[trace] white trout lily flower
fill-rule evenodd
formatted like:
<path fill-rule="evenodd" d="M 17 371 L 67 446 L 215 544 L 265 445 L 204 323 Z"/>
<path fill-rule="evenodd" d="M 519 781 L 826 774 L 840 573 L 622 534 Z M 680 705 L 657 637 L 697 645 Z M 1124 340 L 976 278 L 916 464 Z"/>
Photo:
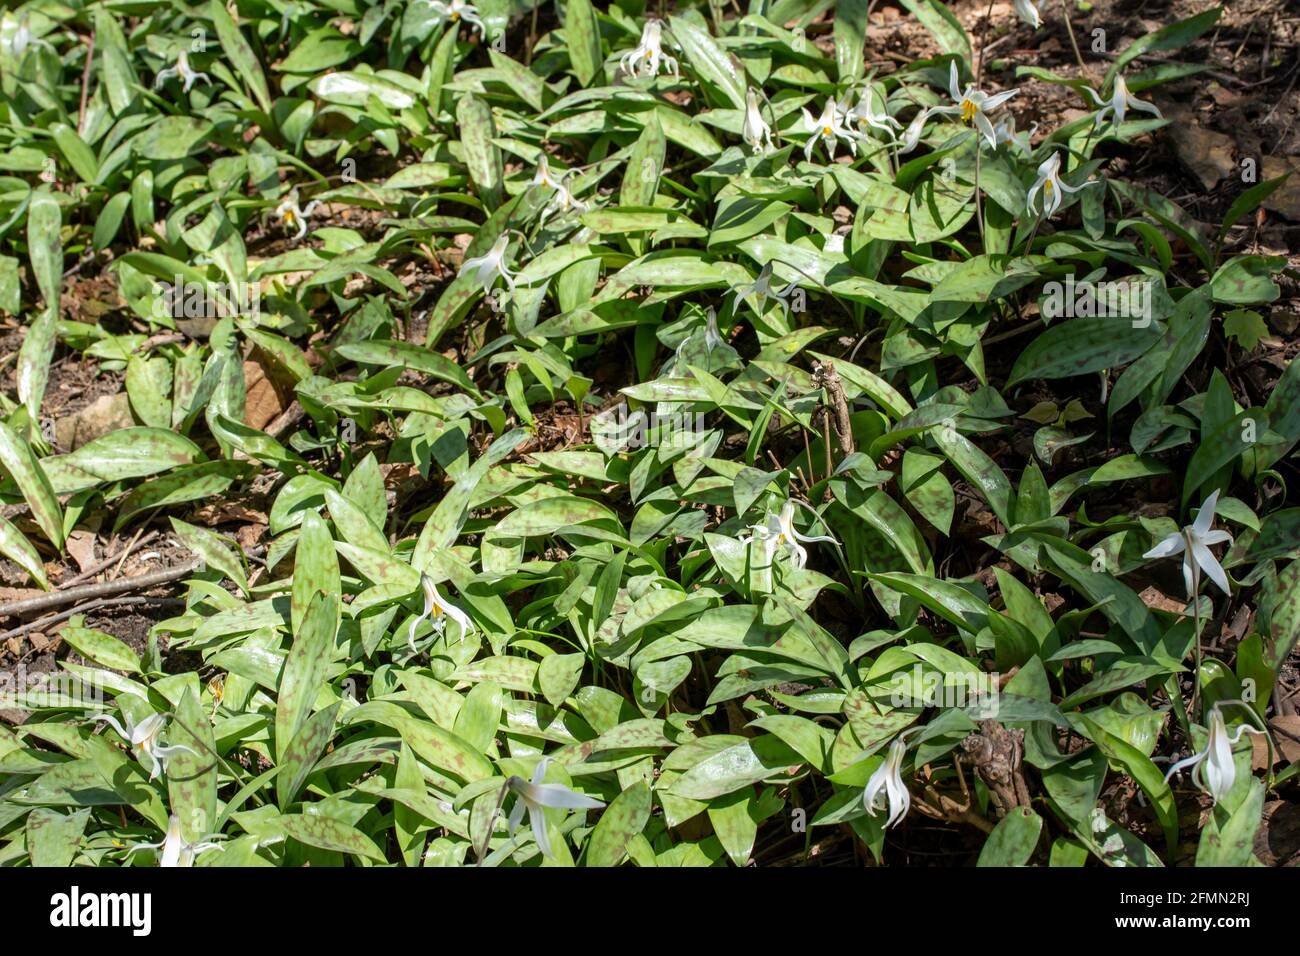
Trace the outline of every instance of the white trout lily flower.
<path fill-rule="evenodd" d="M 437 24 L 448 22 L 458 26 L 461 21 L 470 24 L 473 29 L 477 31 L 481 38 L 485 38 L 485 28 L 478 10 L 476 6 L 463 0 L 451 0 L 447 3 L 440 0 L 420 0 L 432 8 L 435 14 Z"/>
<path fill-rule="evenodd" d="M 1208 718 L 1208 735 L 1205 749 L 1173 764 L 1165 776 L 1165 783 L 1176 773 L 1188 767 L 1193 767 L 1192 777 L 1195 785 L 1213 798 L 1216 804 L 1222 801 L 1231 790 L 1236 779 L 1236 769 L 1232 749 L 1239 741 L 1244 732 L 1259 734 L 1263 732 L 1247 725 L 1240 725 L 1233 736 L 1229 734 L 1219 705 L 1224 701 L 1211 706 Z"/>
<path fill-rule="evenodd" d="M 655 19 L 648 19 L 644 25 L 639 45 L 621 56 L 619 61 L 622 74 L 650 77 L 657 76 L 661 63 L 667 66 L 675 77 L 678 73 L 677 60 L 662 50 L 662 22 Z"/>
<path fill-rule="evenodd" d="M 511 236 L 507 233 L 500 236 L 488 252 L 484 256 L 468 258 L 464 260 L 458 272 L 458 277 L 476 270 L 475 280 L 482 288 L 485 293 L 490 290 L 498 276 L 505 280 L 512 293 L 515 286 L 515 275 L 504 265 L 504 258 Z"/>
<path fill-rule="evenodd" d="M 170 814 L 165 839 L 157 843 L 134 843 L 128 852 L 128 856 L 138 850 L 162 848 L 158 865 L 163 868 L 174 867 L 191 867 L 198 854 L 210 849 L 225 850 L 220 843 L 212 842 L 210 838 L 219 835 L 211 834 L 193 842 L 188 842 L 183 838 L 180 820 L 176 814 Z"/>
<path fill-rule="evenodd" d="M 897 131 L 902 129 L 902 125 L 883 109 L 878 110 L 876 106 L 877 94 L 873 87 L 868 86 L 863 92 L 856 106 L 849 110 L 847 114 L 848 118 L 858 123 L 860 129 L 864 126 L 877 129 L 890 135 L 891 140 L 895 138 Z"/>
<path fill-rule="evenodd" d="M 1059 153 L 1054 152 L 1038 166 L 1038 177 L 1027 194 L 1027 208 L 1032 213 L 1037 213 L 1035 202 L 1041 190 L 1042 198 L 1042 211 L 1045 218 L 1051 218 L 1058 210 L 1062 201 L 1062 194 L 1079 192 L 1088 185 L 1098 185 L 1094 182 L 1089 182 L 1076 186 L 1071 186 L 1060 180 L 1060 169 L 1061 161 Z"/>
<path fill-rule="evenodd" d="M 526 808 L 538 848 L 545 857 L 554 858 L 547 831 L 544 808 L 581 809 L 596 809 L 606 806 L 603 802 L 577 793 L 565 785 L 542 783 L 550 758 L 541 758 L 529 782 L 518 776 L 511 776 L 505 784 L 505 788 L 516 795 L 516 801 L 508 819 L 509 835 L 513 837 Z"/>
<path fill-rule="evenodd" d="M 710 356 L 715 350 L 725 349 L 734 355 L 734 351 L 721 335 L 717 322 L 716 310 L 710 307 L 707 317 L 704 332 L 705 355 Z M 680 374 L 689 374 L 689 357 L 686 351 L 688 344 L 692 342 L 696 333 L 692 332 L 686 335 L 678 344 L 674 352 L 673 368 Z M 655 582 L 654 587 L 661 588 L 662 584 Z"/>
<path fill-rule="evenodd" d="M 18 17 L 6 12 L 0 19 L 0 51 L 15 58 L 21 58 L 30 47 L 43 46 L 49 49 L 53 49 L 49 42 L 32 36 L 28 23 L 28 14 L 25 12 Z"/>
<path fill-rule="evenodd" d="M 874 817 L 880 810 L 888 808 L 889 813 L 885 826 L 890 829 L 903 819 L 910 808 L 910 793 L 901 775 L 901 767 L 907 751 L 905 739 L 907 732 L 903 731 L 891 742 L 885 759 L 869 778 L 863 793 L 863 803 L 868 814 Z"/>
<path fill-rule="evenodd" d="M 762 267 L 757 278 L 751 283 L 738 285 L 732 289 L 736 297 L 733 304 L 733 314 L 740 301 L 746 301 L 752 296 L 758 296 L 756 311 L 760 316 L 765 313 L 768 300 L 773 299 L 781 306 L 785 317 L 789 317 L 789 304 L 786 300 L 797 285 L 797 281 L 793 281 L 780 291 L 774 291 L 771 286 L 773 271 L 773 264 L 769 262 Z"/>
<path fill-rule="evenodd" d="M 742 138 L 744 142 L 757 152 L 774 149 L 770 126 L 763 118 L 760 111 L 757 93 L 754 89 L 750 88 L 746 92 L 746 101 L 747 107 L 742 132 Z"/>
<path fill-rule="evenodd" d="M 1028 131 L 1017 131 L 1014 117 L 1007 116 L 1000 119 L 995 128 L 995 141 L 998 146 L 1006 146 L 1013 151 L 1019 152 L 1028 159 L 1032 154 L 1031 139 L 1038 127 L 1037 123 L 1032 124 Z"/>
<path fill-rule="evenodd" d="M 1190 600 L 1196 600 L 1202 570 L 1224 594 L 1230 594 L 1229 581 L 1222 567 L 1209 549 L 1210 545 L 1233 541 L 1226 531 L 1212 529 L 1219 492 L 1217 488 L 1203 503 L 1193 523 L 1177 532 L 1171 533 L 1152 549 L 1142 556 L 1147 559 L 1162 558 L 1183 554 L 1183 573 Z"/>
<path fill-rule="evenodd" d="M 319 200 L 310 201 L 305 209 L 300 207 L 296 189 L 291 195 L 280 203 L 275 210 L 275 215 L 287 229 L 296 230 L 292 240 L 296 242 L 304 238 L 307 232 L 307 220 L 321 204 Z"/>
<path fill-rule="evenodd" d="M 440 635 L 444 633 L 448 618 L 458 626 L 460 632 L 457 641 L 461 640 L 468 634 L 474 633 L 476 629 L 470 618 L 464 612 L 447 601 L 440 595 L 432 578 L 422 572 L 420 581 L 424 599 L 424 606 L 420 615 L 413 619 L 408 631 L 408 644 L 413 654 L 416 653 L 415 632 L 418 625 L 427 619 L 431 619 L 434 631 Z"/>
<path fill-rule="evenodd" d="M 160 88 L 166 80 L 177 75 L 183 82 L 183 92 L 188 93 L 196 80 L 201 79 L 208 84 L 212 82 L 206 73 L 193 71 L 188 62 L 188 51 L 183 47 L 179 52 L 175 66 L 163 69 L 156 76 L 154 83 L 154 89 Z"/>
<path fill-rule="evenodd" d="M 828 98 L 820 117 L 814 118 L 806 107 L 802 109 L 804 130 L 812 134 L 806 143 L 804 149 L 805 158 L 810 161 L 813 148 L 819 142 L 824 141 L 829 158 L 834 160 L 837 141 L 842 140 L 847 143 L 852 154 L 856 156 L 857 145 L 854 133 L 843 125 L 844 115 L 833 98 Z"/>
<path fill-rule="evenodd" d="M 1042 26 L 1042 20 L 1039 6 L 1042 0 L 1037 3 L 1032 0 L 1013 0 L 1014 10 L 1021 20 L 1035 30 Z"/>
<path fill-rule="evenodd" d="M 551 171 L 547 157 L 544 153 L 539 156 L 537 170 L 529 185 L 542 186 L 553 190 L 553 195 L 543 209 L 540 218 L 542 222 L 555 213 L 565 214 L 571 210 L 579 212 L 586 211 L 587 205 L 574 197 L 566 182 L 572 171 L 567 171 L 558 177 Z"/>
<path fill-rule="evenodd" d="M 932 107 L 930 112 L 948 115 L 960 115 L 962 122 L 971 122 L 991 149 L 996 147 L 996 134 L 989 115 L 1019 93 L 1018 88 L 991 95 L 977 89 L 972 85 L 968 85 L 963 92 L 959 88 L 956 61 L 950 62 L 950 76 L 949 93 L 954 102 L 954 106 Z"/>
<path fill-rule="evenodd" d="M 1118 126 L 1125 121 L 1127 110 L 1131 108 L 1151 113 L 1158 118 L 1163 118 L 1159 109 L 1152 103 L 1140 100 L 1131 94 L 1122 75 L 1117 75 L 1114 80 L 1112 94 L 1109 101 L 1103 101 L 1096 91 L 1089 87 L 1084 87 L 1087 93 L 1099 107 L 1095 118 L 1094 129 L 1100 128 L 1107 114 L 1111 114 L 1114 124 Z"/>
<path fill-rule="evenodd" d="M 750 534 L 742 536 L 738 539 L 741 544 L 747 545 L 757 540 L 763 552 L 766 566 L 778 553 L 789 552 L 793 554 L 795 567 L 801 571 L 806 565 L 808 553 L 801 543 L 828 542 L 838 544 L 837 540 L 830 536 L 806 536 L 794 527 L 793 519 L 796 507 L 801 505 L 811 511 L 820 519 L 815 510 L 796 499 L 787 499 L 778 514 L 768 514 L 763 524 L 750 526 Z"/>
<path fill-rule="evenodd" d="M 899 155 L 906 155 L 915 149 L 919 143 L 925 124 L 932 112 L 930 108 L 919 111 L 908 125 L 902 135 L 897 141 L 897 151 Z"/>
<path fill-rule="evenodd" d="M 107 722 L 129 746 L 131 751 L 139 761 L 150 773 L 149 780 L 153 781 L 161 773 L 165 773 L 167 760 L 183 751 L 197 756 L 197 752 L 185 745 L 166 746 L 161 744 L 161 735 L 167 719 L 167 715 L 155 713 L 136 724 L 128 716 L 125 728 L 114 716 L 106 714 L 94 715 L 93 720 Z"/>

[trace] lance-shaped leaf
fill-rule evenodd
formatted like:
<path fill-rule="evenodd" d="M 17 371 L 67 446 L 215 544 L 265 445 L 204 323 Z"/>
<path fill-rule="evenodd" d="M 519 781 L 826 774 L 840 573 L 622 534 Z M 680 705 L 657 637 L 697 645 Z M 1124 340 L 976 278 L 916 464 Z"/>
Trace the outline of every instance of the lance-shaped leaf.
<path fill-rule="evenodd" d="M 589 85 L 602 65 L 602 54 L 600 33 L 595 11 L 589 0 L 570 0 L 565 4 L 564 17 L 564 27 L 565 43 L 571 64 L 582 86 Z"/>
<path fill-rule="evenodd" d="M 335 719 L 342 703 L 336 703 L 310 716 L 284 752 L 276 782 L 276 793 L 277 803 L 281 809 L 287 807 L 297 794 L 312 771 L 317 760 L 328 744 L 333 732 Z"/>
<path fill-rule="evenodd" d="M 200 841 L 214 831 L 217 814 L 217 796 L 219 761 L 212 725 L 200 702 L 198 692 L 191 686 L 184 693 L 167 728 L 167 743 L 171 746 L 183 746 L 190 749 L 176 752 L 168 761 L 166 776 L 171 812 L 180 818 L 182 835 L 189 842 Z"/>
<path fill-rule="evenodd" d="M 279 681 L 275 720 L 275 739 L 277 763 L 282 763 L 289 746 L 308 719 L 312 706 L 324 684 L 326 674 L 333 652 L 338 616 L 338 596 L 315 592 L 309 601 L 300 626 L 294 633 L 294 638 Z"/>
<path fill-rule="evenodd" d="M 40 555 L 18 528 L 2 516 L 0 516 L 0 553 L 16 563 L 27 572 L 44 590 L 50 590 L 50 585 Z"/>
<path fill-rule="evenodd" d="M 461 96 L 456 109 L 457 127 L 460 133 L 463 158 L 480 197 L 488 209 L 495 209 L 500 203 L 500 194 L 502 179 L 502 161 L 500 152 L 493 142 L 496 130 L 490 109 L 483 101 L 470 93 Z"/>
<path fill-rule="evenodd" d="M 272 101 L 262 69 L 252 48 L 239 30 L 225 5 L 218 0 L 210 0 L 207 12 L 214 24 L 223 53 L 234 65 L 240 76 L 248 86 L 261 109 L 269 115 L 272 111 Z"/>
<path fill-rule="evenodd" d="M 49 481 L 27 441 L 7 424 L 0 422 L 0 466 L 14 480 L 31 510 L 33 518 L 51 543 L 61 550 L 64 542 L 63 514 Z"/>

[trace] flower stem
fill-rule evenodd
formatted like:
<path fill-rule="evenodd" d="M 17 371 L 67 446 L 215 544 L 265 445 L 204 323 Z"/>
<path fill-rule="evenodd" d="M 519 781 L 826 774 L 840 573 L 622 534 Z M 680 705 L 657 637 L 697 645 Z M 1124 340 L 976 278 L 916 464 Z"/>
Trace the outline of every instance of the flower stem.
<path fill-rule="evenodd" d="M 1069 5 L 1069 0 L 1062 0 L 1062 11 L 1072 48 L 1084 79 L 1091 80 L 1091 76 L 1081 54 L 1073 28 L 1070 16 Z"/>

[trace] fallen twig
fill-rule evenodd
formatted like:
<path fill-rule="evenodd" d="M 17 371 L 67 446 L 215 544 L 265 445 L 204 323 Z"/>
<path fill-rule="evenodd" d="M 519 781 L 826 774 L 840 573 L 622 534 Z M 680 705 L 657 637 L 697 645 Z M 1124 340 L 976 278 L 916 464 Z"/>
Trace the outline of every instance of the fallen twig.
<path fill-rule="evenodd" d="M 0 606 L 0 616 L 17 616 L 80 601 L 91 600 L 155 586 L 173 581 L 192 573 L 199 567 L 198 561 L 139 576 L 70 588 L 10 603 Z"/>
<path fill-rule="evenodd" d="M 174 598 L 153 598 L 138 596 L 129 597 L 109 598 L 75 606 L 55 614 L 44 617 L 4 632 L 0 632 L 0 642 L 59 623 L 73 616 L 109 607 L 144 605 L 178 606 L 185 604 L 182 600 Z M 30 653 L 19 660 L 25 660 Z"/>

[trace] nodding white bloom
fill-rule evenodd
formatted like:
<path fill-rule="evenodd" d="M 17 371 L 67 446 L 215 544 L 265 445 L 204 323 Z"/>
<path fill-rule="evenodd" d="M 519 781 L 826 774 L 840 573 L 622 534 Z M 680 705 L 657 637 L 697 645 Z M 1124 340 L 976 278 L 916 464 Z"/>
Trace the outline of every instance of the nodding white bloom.
<path fill-rule="evenodd" d="M 1013 0 L 1014 9 L 1021 20 L 1034 29 L 1041 28 L 1042 20 L 1038 4 L 1031 0 Z"/>
<path fill-rule="evenodd" d="M 796 506 L 801 505 L 816 514 L 814 509 L 795 499 L 787 499 L 778 514 L 768 514 L 763 524 L 751 526 L 749 535 L 742 536 L 737 540 L 746 545 L 757 539 L 765 557 L 764 566 L 770 563 L 778 552 L 790 551 L 793 555 L 795 567 L 801 570 L 806 566 L 808 551 L 799 543 L 829 542 L 839 544 L 833 536 L 806 536 L 794 528 L 793 519 Z"/>
<path fill-rule="evenodd" d="M 746 90 L 746 113 L 742 131 L 742 137 L 743 141 L 757 151 L 774 149 L 770 126 L 762 117 L 756 91 L 751 88 Z"/>
<path fill-rule="evenodd" d="M 655 19 L 648 19 L 644 25 L 639 45 L 621 56 L 619 61 L 621 70 L 625 75 L 657 76 L 661 62 L 667 66 L 675 77 L 678 73 L 677 60 L 662 50 L 662 22 Z"/>
<path fill-rule="evenodd" d="M 192 867 L 197 855 L 209 849 L 225 850 L 221 843 L 211 842 L 210 838 L 219 835 L 211 834 L 193 842 L 188 842 L 183 838 L 179 816 L 171 813 L 164 840 L 157 843 L 141 843 L 133 844 L 127 855 L 143 849 L 161 849 L 159 867 Z"/>
<path fill-rule="evenodd" d="M 1007 115 L 999 121 L 995 128 L 995 141 L 998 146 L 1006 145 L 1012 150 L 1021 152 L 1027 159 L 1033 153 L 1030 141 L 1037 129 L 1039 124 L 1035 123 L 1026 131 L 1017 132 L 1015 118 Z"/>
<path fill-rule="evenodd" d="M 197 756 L 197 752 L 185 745 L 166 746 L 161 744 L 160 738 L 168 715 L 155 713 L 136 724 L 128 716 L 125 728 L 114 716 L 106 714 L 94 715 L 93 720 L 106 722 L 129 744 L 131 751 L 143 766 L 150 771 L 150 781 L 156 779 L 160 773 L 165 773 L 167 760 L 179 753 L 186 752 Z"/>
<path fill-rule="evenodd" d="M 717 315 L 715 309 L 709 308 L 704 333 L 705 356 L 711 355 L 714 350 L 725 347 L 731 349 L 720 333 L 717 323 Z M 688 334 L 680 341 L 675 350 L 673 368 L 684 374 L 688 371 L 688 359 L 685 350 L 695 333 Z M 656 581 L 653 586 L 657 589 L 661 588 L 662 584 Z"/>
<path fill-rule="evenodd" d="M 0 51 L 19 59 L 31 46 L 43 46 L 49 49 L 53 49 L 49 42 L 42 39 L 32 37 L 28 22 L 28 14 L 25 12 L 17 16 L 7 13 L 0 17 Z"/>
<path fill-rule="evenodd" d="M 504 258 L 511 236 L 507 233 L 500 236 L 488 252 L 484 256 L 468 258 L 464 260 L 458 272 L 458 277 L 465 275 L 473 270 L 477 270 L 475 281 L 479 283 L 485 293 L 491 289 L 497 276 L 503 278 L 513 293 L 515 285 L 515 275 L 504 265 Z"/>
<path fill-rule="evenodd" d="M 1238 727 L 1235 734 L 1229 735 L 1220 707 L 1226 701 L 1214 704 L 1210 709 L 1208 720 L 1208 737 L 1205 749 L 1173 764 L 1165 776 L 1166 783 L 1176 773 L 1187 767 L 1193 767 L 1192 777 L 1195 785 L 1214 799 L 1215 803 L 1222 801 L 1231 790 L 1236 778 L 1236 769 L 1232 749 L 1245 732 L 1262 734 L 1258 729 L 1245 725 Z"/>
<path fill-rule="evenodd" d="M 460 632 L 458 641 L 476 630 L 474 624 L 464 612 L 447 601 L 440 595 L 432 578 L 422 572 L 420 580 L 424 599 L 423 611 L 412 621 L 408 631 L 408 644 L 412 652 L 416 654 L 415 632 L 418 625 L 425 620 L 431 618 L 434 631 L 439 634 L 444 633 L 448 619 L 457 624 Z"/>
<path fill-rule="evenodd" d="M 1200 571 L 1204 571 L 1224 594 L 1230 594 L 1229 582 L 1221 565 L 1207 546 L 1232 541 L 1232 537 L 1225 531 L 1212 529 L 1219 492 L 1217 488 L 1203 503 L 1193 523 L 1167 536 L 1155 547 L 1142 556 L 1147 559 L 1160 558 L 1183 554 L 1183 573 L 1190 600 L 1194 600 L 1199 589 Z"/>
<path fill-rule="evenodd" d="M 168 78 L 178 75 L 183 82 L 183 91 L 188 93 L 196 80 L 201 79 L 210 85 L 211 81 L 206 73 L 194 71 L 190 66 L 188 60 L 188 52 L 184 47 L 179 52 L 175 66 L 163 69 L 157 75 L 154 82 L 154 89 L 159 89 Z"/>
<path fill-rule="evenodd" d="M 897 153 L 904 156 L 915 149 L 919 143 L 926 122 L 932 112 L 931 108 L 919 111 L 897 141 Z"/>
<path fill-rule="evenodd" d="M 757 278 L 752 283 L 736 285 L 733 289 L 735 300 L 733 307 L 733 314 L 740 301 L 747 300 L 752 295 L 757 296 L 759 301 L 755 311 L 761 316 L 766 310 L 767 300 L 774 299 L 780 304 L 787 319 L 789 315 L 789 306 L 786 299 L 797 285 L 797 281 L 793 281 L 780 291 L 774 291 L 771 287 L 773 264 L 769 262 L 762 267 Z"/>
<path fill-rule="evenodd" d="M 517 776 L 510 776 L 505 785 L 508 790 L 516 795 L 516 801 L 508 819 L 509 833 L 512 838 L 526 808 L 538 848 L 545 857 L 550 858 L 554 856 L 547 833 L 545 814 L 546 807 L 569 809 L 594 809 L 604 807 L 605 803 L 575 792 L 565 785 L 542 783 L 550 758 L 543 757 L 533 772 L 531 782 Z"/>
<path fill-rule="evenodd" d="M 1061 161 L 1059 153 L 1054 152 L 1038 166 L 1038 177 L 1028 192 L 1027 207 L 1030 212 L 1036 212 L 1035 201 L 1041 189 L 1042 196 L 1042 212 L 1046 218 L 1051 218 L 1058 210 L 1062 201 L 1062 193 L 1075 193 L 1090 185 L 1097 185 L 1094 181 L 1075 186 L 1069 186 L 1060 179 L 1060 169 Z"/>
<path fill-rule="evenodd" d="M 305 209 L 300 208 L 297 191 L 295 190 L 276 207 L 275 214 L 287 229 L 294 229 L 295 233 L 293 237 L 293 241 L 300 241 L 307 233 L 307 220 L 321 204 L 319 200 L 313 200 L 309 202 Z"/>
<path fill-rule="evenodd" d="M 989 115 L 1020 92 L 1018 88 L 991 95 L 977 89 L 972 85 L 968 85 L 963 92 L 959 88 L 956 61 L 950 64 L 950 76 L 949 93 L 955 105 L 942 107 L 932 107 L 930 112 L 949 115 L 960 115 L 962 122 L 972 122 L 990 148 L 996 148 L 996 134 Z"/>
<path fill-rule="evenodd" d="M 869 815 L 874 816 L 882 809 L 888 808 L 889 812 L 885 828 L 893 827 L 904 818 L 910 807 L 910 794 L 901 776 L 901 767 L 907 751 L 906 732 L 901 733 L 891 742 L 886 758 L 869 778 L 863 794 L 863 803 Z"/>
<path fill-rule="evenodd" d="M 876 104 L 876 92 L 873 87 L 869 86 L 864 89 L 856 106 L 849 110 L 847 114 L 848 118 L 857 122 L 860 128 L 865 125 L 889 134 L 892 140 L 895 136 L 897 131 L 902 129 L 902 125 L 883 109 L 877 111 Z"/>
<path fill-rule="evenodd" d="M 1152 103 L 1140 100 L 1131 94 L 1122 75 L 1116 75 L 1113 84 L 1112 95 L 1109 101 L 1103 101 L 1097 92 L 1089 87 L 1084 87 L 1087 93 L 1099 107 L 1095 117 L 1094 130 L 1101 126 L 1107 114 L 1111 113 L 1115 126 L 1124 123 L 1128 108 L 1141 110 L 1152 114 L 1159 118 L 1163 118 L 1159 109 Z"/>
<path fill-rule="evenodd" d="M 419 0 L 428 4 L 434 11 L 438 24 L 449 22 L 458 25 L 462 20 L 470 25 L 485 40 L 485 28 L 477 8 L 464 0 L 451 0 L 446 3 L 441 0 Z"/>
<path fill-rule="evenodd" d="M 557 212 L 562 214 L 572 210 L 580 212 L 585 211 L 588 206 L 574 197 L 566 182 L 573 172 L 567 171 L 558 177 L 551 171 L 546 153 L 542 153 L 539 157 L 537 169 L 530 185 L 547 187 L 554 191 L 547 205 L 543 209 L 540 217 L 542 222 Z"/>
<path fill-rule="evenodd" d="M 812 134 L 805 145 L 804 152 L 806 160 L 810 160 L 813 148 L 820 141 L 824 141 L 829 158 L 833 161 L 838 140 L 845 141 L 855 157 L 857 148 L 855 134 L 843 125 L 845 116 L 833 98 L 828 98 L 820 117 L 814 118 L 807 108 L 802 109 L 803 123 L 804 129 Z"/>
<path fill-rule="evenodd" d="M 720 333 L 717 323 L 717 317 L 715 309 L 710 307 L 707 317 L 705 335 L 706 349 L 711 352 L 715 348 L 724 345 L 725 342 Z M 656 582 L 657 587 L 660 582 Z"/>

